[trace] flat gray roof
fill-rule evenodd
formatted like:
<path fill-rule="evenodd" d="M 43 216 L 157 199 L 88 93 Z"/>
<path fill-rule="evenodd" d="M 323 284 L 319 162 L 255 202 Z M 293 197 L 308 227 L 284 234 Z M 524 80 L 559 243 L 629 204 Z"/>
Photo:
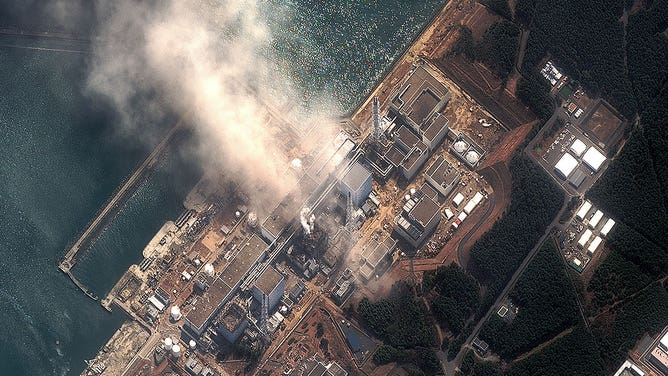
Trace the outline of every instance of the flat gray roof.
<path fill-rule="evenodd" d="M 198 298 L 196 303 L 186 315 L 186 319 L 192 323 L 196 328 L 201 329 L 209 318 L 214 315 L 224 299 L 229 295 L 232 290 L 232 288 L 220 278 L 216 278 L 210 287 L 202 296 Z"/>
<path fill-rule="evenodd" d="M 221 273 L 220 277 L 228 286 L 237 286 L 241 280 L 249 271 L 252 266 L 262 257 L 268 246 L 261 238 L 256 235 L 253 235 L 244 241 L 239 252 L 238 252 L 236 256 Z"/>
<path fill-rule="evenodd" d="M 372 246 L 368 247 L 362 254 L 362 255 L 371 266 L 376 267 L 384 257 L 392 251 L 396 245 L 396 241 L 389 236 L 377 243 L 372 243 Z"/>
<path fill-rule="evenodd" d="M 277 270 L 271 266 L 268 266 L 256 281 L 255 286 L 266 295 L 269 295 L 284 277 Z"/>
<path fill-rule="evenodd" d="M 442 156 L 439 156 L 437 160 L 430 166 L 426 173 L 426 175 L 432 179 L 438 184 L 442 186 L 447 186 L 453 183 L 460 175 L 459 171 L 451 166 L 449 162 Z"/>
<path fill-rule="evenodd" d="M 431 220 L 433 218 L 439 215 L 439 206 L 430 198 L 424 195 L 420 200 L 411 210 L 409 214 L 412 219 L 420 225 L 424 229 Z"/>
<path fill-rule="evenodd" d="M 350 169 L 345 175 L 342 180 L 343 183 L 353 191 L 356 191 L 371 177 L 371 173 L 363 166 L 359 162 L 355 162 Z"/>

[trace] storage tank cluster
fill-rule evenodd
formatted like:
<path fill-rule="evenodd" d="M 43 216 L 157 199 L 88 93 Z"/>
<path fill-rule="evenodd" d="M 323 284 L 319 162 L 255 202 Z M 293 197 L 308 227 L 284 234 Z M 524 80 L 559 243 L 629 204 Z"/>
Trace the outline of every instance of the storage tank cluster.
<path fill-rule="evenodd" d="M 169 337 L 166 337 L 163 341 L 163 347 L 165 351 L 169 353 L 175 358 L 179 358 L 181 355 L 181 347 L 177 342 L 177 341 Z M 190 341 L 193 342 L 195 341 Z"/>

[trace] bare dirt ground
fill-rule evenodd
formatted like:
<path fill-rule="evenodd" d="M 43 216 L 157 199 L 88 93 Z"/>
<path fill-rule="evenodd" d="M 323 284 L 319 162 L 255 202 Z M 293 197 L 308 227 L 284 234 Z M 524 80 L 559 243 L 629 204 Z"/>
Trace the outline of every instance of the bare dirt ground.
<path fill-rule="evenodd" d="M 520 146 L 527 136 L 536 122 L 531 122 L 505 133 L 497 146 L 488 153 L 485 159 L 480 166 L 479 170 L 489 167 L 501 161 L 508 162 L 517 148 Z"/>
<path fill-rule="evenodd" d="M 339 332 L 330 318 L 327 309 L 314 307 L 290 335 L 259 373 L 266 375 L 281 375 L 286 367 L 296 369 L 297 365 L 306 359 L 316 356 L 327 361 L 334 359 L 345 368 L 351 370 L 356 369 L 346 344 Z"/>
<path fill-rule="evenodd" d="M 616 139 L 620 138 L 623 125 L 623 121 L 612 112 L 605 103 L 599 102 L 595 111 L 584 123 L 581 127 L 584 131 L 595 136 L 600 141 L 607 145 L 614 144 Z"/>
<path fill-rule="evenodd" d="M 472 63 L 461 56 L 453 57 L 447 57 L 448 51 L 459 35 L 458 28 L 452 26 L 442 34 L 441 43 L 428 53 L 427 57 L 452 80 L 486 108 L 500 121 L 507 127 L 511 129 L 533 121 L 535 117 L 528 108 L 515 97 L 516 86 L 519 76 L 511 76 L 509 84 L 504 87 L 503 82 L 485 66 L 479 63 Z M 453 2 L 453 6 L 448 9 L 449 16 L 448 25 L 465 25 L 471 29 L 474 40 L 478 40 L 491 25 L 501 18 L 487 10 L 483 5 L 474 2 L 462 0 L 458 2 Z"/>

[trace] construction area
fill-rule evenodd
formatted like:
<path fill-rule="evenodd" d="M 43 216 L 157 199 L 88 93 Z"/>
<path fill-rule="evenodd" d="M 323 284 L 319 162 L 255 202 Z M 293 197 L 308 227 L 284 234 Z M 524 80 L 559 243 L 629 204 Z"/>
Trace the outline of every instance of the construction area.
<path fill-rule="evenodd" d="M 83 372 L 87 375 L 120 375 L 173 373 L 211 376 L 259 372 L 265 375 L 328 375 L 385 374 L 369 360 L 379 343 L 356 322 L 351 322 L 341 307 L 353 305 L 364 296 L 375 299 L 396 281 L 419 278 L 422 272 L 455 262 L 466 266 L 470 246 L 502 215 L 510 200 L 511 180 L 506 163 L 530 130 L 534 120 L 525 110 L 512 110 L 514 101 L 493 104 L 493 110 L 470 95 L 431 56 L 442 54 L 450 39 L 443 37 L 452 21 L 475 20 L 481 13 L 478 3 L 468 10 L 466 1 L 450 2 L 392 68 L 352 118 L 340 121 L 340 131 L 318 144 L 303 145 L 300 135 L 311 131 L 294 125 L 278 110 L 268 105 L 265 118 L 285 155 L 285 172 L 297 181 L 294 190 L 259 207 L 242 186 L 213 175 L 205 176 L 185 198 L 182 215 L 164 225 L 144 249 L 142 262 L 131 266 L 101 303 L 108 310 L 122 309 L 132 320 L 133 337 L 124 325 Z"/>

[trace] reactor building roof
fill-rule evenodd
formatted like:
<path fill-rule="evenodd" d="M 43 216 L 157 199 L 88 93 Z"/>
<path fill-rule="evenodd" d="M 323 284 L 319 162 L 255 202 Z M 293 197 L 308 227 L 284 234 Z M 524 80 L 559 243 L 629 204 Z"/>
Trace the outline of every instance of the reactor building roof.
<path fill-rule="evenodd" d="M 437 160 L 430 166 L 425 175 L 426 180 L 437 190 L 446 197 L 458 183 L 460 179 L 461 173 L 450 164 L 443 156 L 439 156 Z"/>
<path fill-rule="evenodd" d="M 239 306 L 239 304 L 232 300 L 225 308 L 221 313 L 218 321 L 224 328 L 230 332 L 235 332 L 243 323 L 246 318 L 246 314 L 243 308 Z"/>
<path fill-rule="evenodd" d="M 255 287 L 259 290 L 266 295 L 270 294 L 280 282 L 284 277 L 276 269 L 269 265 L 264 271 L 258 278 L 255 283 Z"/>
<path fill-rule="evenodd" d="M 211 285 L 209 289 L 200 297 L 198 297 L 196 302 L 190 311 L 186 315 L 186 320 L 192 324 L 193 328 L 200 332 L 232 292 L 232 288 L 221 279 L 217 278 Z"/>
<path fill-rule="evenodd" d="M 449 121 L 440 113 L 447 104 L 451 95 L 448 89 L 431 74 L 428 70 L 423 67 L 418 67 L 409 77 L 391 103 L 391 109 L 399 113 L 406 121 L 410 127 L 430 141 L 436 139 L 438 136 L 447 125 Z"/>
<path fill-rule="evenodd" d="M 556 164 L 555 168 L 560 175 L 565 178 L 569 178 L 568 177 L 578 165 L 578 160 L 569 153 L 565 153 Z"/>
<path fill-rule="evenodd" d="M 396 240 L 388 236 L 383 240 L 372 246 L 367 247 L 362 253 L 362 259 L 367 263 L 373 268 L 376 268 L 381 261 L 389 254 L 393 251 L 396 246 L 397 242 Z"/>
<path fill-rule="evenodd" d="M 352 191 L 356 191 L 371 177 L 371 173 L 363 166 L 359 162 L 355 162 L 352 166 L 342 179 L 342 183 L 347 185 Z"/>

